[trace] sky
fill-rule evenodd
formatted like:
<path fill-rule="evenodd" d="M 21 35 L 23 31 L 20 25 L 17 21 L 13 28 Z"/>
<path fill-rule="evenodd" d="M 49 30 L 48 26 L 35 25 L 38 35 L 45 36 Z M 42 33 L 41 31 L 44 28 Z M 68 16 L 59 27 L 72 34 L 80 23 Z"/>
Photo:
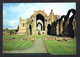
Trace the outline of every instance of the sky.
<path fill-rule="evenodd" d="M 28 18 L 35 12 L 33 11 L 43 10 L 41 11 L 45 10 L 45 12 L 48 16 L 50 13 L 51 9 L 53 9 L 53 12 L 56 16 L 57 14 L 61 16 L 62 15 L 66 15 L 69 9 L 75 9 L 76 11 L 76 4 L 77 3 L 73 2 L 68 3 L 70 2 L 66 3 L 3 3 L 3 28 L 6 28 L 13 29 L 11 28 L 16 29 L 18 27 L 19 23 L 20 16 L 23 20 L 24 19 Z"/>

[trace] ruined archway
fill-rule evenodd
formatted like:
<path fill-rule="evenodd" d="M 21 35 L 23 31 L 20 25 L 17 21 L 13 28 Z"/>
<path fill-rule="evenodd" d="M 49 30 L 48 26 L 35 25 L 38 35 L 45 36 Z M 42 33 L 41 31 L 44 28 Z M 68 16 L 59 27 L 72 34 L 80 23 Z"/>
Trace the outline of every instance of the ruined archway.
<path fill-rule="evenodd" d="M 37 29 L 40 31 L 42 31 L 42 24 L 40 23 L 37 24 Z"/>
<path fill-rule="evenodd" d="M 41 14 L 37 14 L 36 17 L 36 24 L 38 20 L 41 20 L 43 24 L 43 25 L 42 29 L 45 30 L 45 23 L 44 18 Z"/>
<path fill-rule="evenodd" d="M 32 29 L 31 25 L 29 25 L 30 33 L 31 36 L 32 34 Z"/>
<path fill-rule="evenodd" d="M 73 14 L 69 20 L 68 29 L 68 36 L 73 38 L 74 36 L 73 24 L 72 23 L 74 19 L 74 15 Z"/>
<path fill-rule="evenodd" d="M 52 25 L 48 24 L 47 29 L 47 34 L 50 35 L 51 35 L 51 26 Z"/>
<path fill-rule="evenodd" d="M 59 20 L 59 35 L 62 36 L 63 36 L 63 32 L 64 28 L 63 30 L 63 24 L 65 16 L 66 15 L 62 15 L 60 19 Z"/>
<path fill-rule="evenodd" d="M 63 33 L 64 31 L 64 36 L 73 37 L 74 37 L 74 32 L 72 23 L 74 18 L 75 18 L 75 13 L 76 11 L 74 9 L 70 9 L 64 19 L 65 19 L 63 25 L 64 28 Z"/>

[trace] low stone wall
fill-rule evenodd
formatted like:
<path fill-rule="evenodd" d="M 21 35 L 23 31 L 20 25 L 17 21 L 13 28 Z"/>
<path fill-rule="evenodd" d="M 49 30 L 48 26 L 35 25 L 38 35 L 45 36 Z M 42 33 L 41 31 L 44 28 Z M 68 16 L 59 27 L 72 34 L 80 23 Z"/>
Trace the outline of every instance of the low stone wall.
<path fill-rule="evenodd" d="M 42 39 L 44 40 L 68 40 L 72 38 L 69 37 L 48 37 L 46 38 Z"/>
<path fill-rule="evenodd" d="M 36 38 L 23 38 L 23 40 L 36 40 Z"/>
<path fill-rule="evenodd" d="M 23 38 L 19 39 L 11 38 L 9 39 L 4 39 L 4 41 L 6 41 L 17 40 L 23 41 L 24 40 L 36 40 L 36 38 Z"/>

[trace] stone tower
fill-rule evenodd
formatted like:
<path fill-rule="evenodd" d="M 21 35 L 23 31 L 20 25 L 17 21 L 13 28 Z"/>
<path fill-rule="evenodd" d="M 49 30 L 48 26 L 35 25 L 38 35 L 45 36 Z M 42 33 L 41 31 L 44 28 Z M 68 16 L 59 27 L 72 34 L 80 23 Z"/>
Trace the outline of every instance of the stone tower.
<path fill-rule="evenodd" d="M 51 11 L 49 15 L 49 17 L 53 23 L 54 19 L 54 16 L 53 9 L 51 9 Z"/>
<path fill-rule="evenodd" d="M 26 20 L 22 19 L 21 18 L 20 16 L 19 23 L 19 31 L 16 33 L 19 35 L 25 35 L 26 33 Z"/>

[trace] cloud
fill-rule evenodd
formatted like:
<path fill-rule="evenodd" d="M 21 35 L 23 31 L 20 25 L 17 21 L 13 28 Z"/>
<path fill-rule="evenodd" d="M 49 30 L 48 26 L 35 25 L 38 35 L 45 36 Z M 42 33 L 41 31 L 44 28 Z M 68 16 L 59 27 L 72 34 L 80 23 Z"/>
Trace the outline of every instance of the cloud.
<path fill-rule="evenodd" d="M 17 6 L 9 6 L 9 7 L 7 7 L 8 10 L 12 12 L 15 12 L 15 14 L 18 13 L 19 16 L 21 16 L 23 19 L 29 18 L 34 13 L 34 11 L 40 10 L 41 9 L 41 10 L 45 10 L 45 11 L 49 15 L 50 12 L 52 8 L 55 14 L 60 14 L 61 15 L 64 14 L 64 11 L 67 12 L 65 11 L 65 8 L 69 8 L 69 7 L 67 7 L 68 5 L 67 4 L 69 4 L 70 7 L 71 3 L 68 3 L 66 4 L 66 3 L 30 3 L 30 4 L 29 3 L 27 4 L 27 3 L 21 3 L 18 5 Z M 64 8 L 64 7 L 66 7 Z"/>
<path fill-rule="evenodd" d="M 14 28 L 18 26 L 19 22 L 19 18 L 21 17 L 23 19 L 29 18 L 34 12 L 35 11 L 41 10 L 45 10 L 45 14 L 46 12 L 48 16 L 49 15 L 52 8 L 53 10 L 53 12 L 55 15 L 58 14 L 62 15 L 67 13 L 67 12 L 70 8 L 74 8 L 75 9 L 76 8 L 76 4 L 74 3 L 17 3 L 17 5 L 14 4 L 16 3 L 9 3 L 11 4 L 8 3 L 4 3 L 3 6 L 3 27 L 7 27 L 11 28 L 12 27 L 13 28 L 14 26 Z M 6 5 L 8 4 L 8 6 Z"/>
<path fill-rule="evenodd" d="M 7 15 L 6 14 L 6 11 L 4 9 L 3 11 L 3 16 Z"/>
<path fill-rule="evenodd" d="M 6 27 L 13 28 L 17 28 L 19 23 L 19 21 L 17 20 L 4 20 L 3 23 L 3 27 L 6 28 Z"/>

